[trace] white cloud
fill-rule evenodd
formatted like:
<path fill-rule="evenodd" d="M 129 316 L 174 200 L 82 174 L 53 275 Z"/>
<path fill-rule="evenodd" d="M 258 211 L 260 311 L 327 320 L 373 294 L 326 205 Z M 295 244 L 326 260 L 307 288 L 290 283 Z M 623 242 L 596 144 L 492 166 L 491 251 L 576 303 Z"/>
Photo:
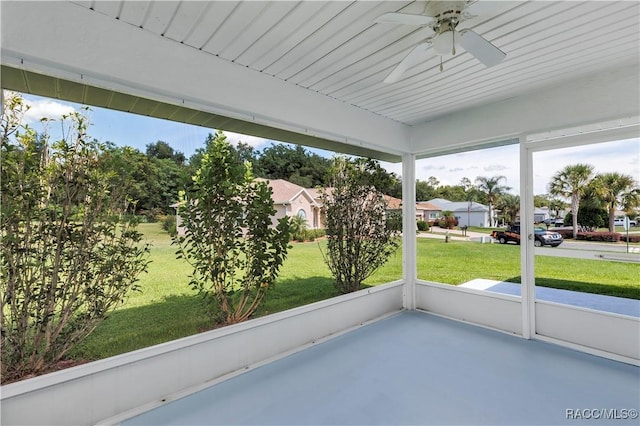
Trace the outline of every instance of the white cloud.
<path fill-rule="evenodd" d="M 498 164 L 493 164 L 484 167 L 483 170 L 489 172 L 495 172 L 499 171 L 508 170 L 508 167 L 504 165 Z"/>
<path fill-rule="evenodd" d="M 556 172 L 571 164 L 584 163 L 593 165 L 597 173 L 616 172 L 628 174 L 640 182 L 640 139 L 627 140 L 588 145 L 578 147 L 537 152 L 533 154 L 534 195 L 547 193 L 547 185 Z M 519 145 L 510 145 L 502 147 L 467 152 L 417 160 L 416 165 L 416 178 L 425 181 L 431 176 L 437 177 L 441 185 L 458 185 L 463 177 L 468 177 L 473 183 L 478 176 L 490 177 L 500 175 L 506 176 L 506 181 L 502 183 L 511 188 L 510 192 L 518 195 L 520 188 Z M 394 171 L 402 169 L 398 167 Z"/>
<path fill-rule="evenodd" d="M 30 125 L 39 121 L 44 118 L 51 119 L 60 119 L 62 115 L 68 114 L 73 112 L 76 110 L 71 106 L 54 100 L 44 99 L 32 100 L 34 99 L 25 99 L 25 103 L 30 107 L 24 116 L 24 121 Z"/>
<path fill-rule="evenodd" d="M 255 148 L 259 148 L 268 144 L 273 141 L 266 139 L 258 137 L 239 134 L 232 132 L 224 131 L 228 141 L 235 146 L 240 142 L 242 142 Z"/>
<path fill-rule="evenodd" d="M 444 170 L 447 168 L 443 165 L 429 164 L 422 166 L 422 170 L 426 171 L 433 170 Z"/>

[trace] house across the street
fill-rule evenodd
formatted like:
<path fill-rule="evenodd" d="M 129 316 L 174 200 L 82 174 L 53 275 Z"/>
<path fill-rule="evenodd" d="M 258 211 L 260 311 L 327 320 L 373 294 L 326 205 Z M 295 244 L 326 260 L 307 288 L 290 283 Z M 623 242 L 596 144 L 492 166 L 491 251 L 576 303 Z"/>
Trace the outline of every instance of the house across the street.
<path fill-rule="evenodd" d="M 443 211 L 451 211 L 458 220 L 458 226 L 462 227 L 467 226 L 486 227 L 490 227 L 490 219 L 488 206 L 476 202 L 470 201 L 454 202 L 441 198 L 437 198 L 428 201 L 427 203 L 437 206 Z"/>
<path fill-rule="evenodd" d="M 421 202 L 416 202 L 416 220 L 421 221 L 430 222 L 438 220 L 442 217 L 442 208 L 434 204 L 427 202 Z"/>
<path fill-rule="evenodd" d="M 322 204 L 321 198 L 322 192 L 322 188 L 306 188 L 282 179 L 268 179 L 258 178 L 255 180 L 267 182 L 272 191 L 272 196 L 276 213 L 272 218 L 273 225 L 275 226 L 280 218 L 299 216 L 306 219 L 308 229 L 320 229 L 324 228 L 321 212 Z M 387 212 L 395 211 L 401 212 L 403 200 L 386 195 L 384 197 L 387 204 Z M 178 235 L 184 235 L 185 231 L 178 211 L 176 214 L 176 223 Z M 180 205 L 176 203 L 170 206 L 177 209 Z"/>
<path fill-rule="evenodd" d="M 306 188 L 282 179 L 263 179 L 259 178 L 260 181 L 266 181 L 272 190 L 272 195 L 276 211 L 276 215 L 272 219 L 275 226 L 280 218 L 299 216 L 306 219 L 308 229 L 314 229 L 323 228 L 320 212 L 321 203 L 320 198 L 320 191 L 310 188 Z"/>

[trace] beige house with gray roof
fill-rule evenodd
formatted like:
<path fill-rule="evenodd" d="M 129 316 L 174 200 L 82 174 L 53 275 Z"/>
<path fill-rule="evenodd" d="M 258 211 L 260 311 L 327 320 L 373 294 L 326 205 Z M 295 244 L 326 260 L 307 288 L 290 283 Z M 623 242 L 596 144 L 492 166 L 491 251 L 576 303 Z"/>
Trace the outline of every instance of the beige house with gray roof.
<path fill-rule="evenodd" d="M 280 218 L 287 217 L 301 216 L 307 220 L 307 229 L 313 229 L 323 228 L 320 212 L 321 203 L 319 199 L 320 195 L 319 191 L 315 189 L 305 188 L 285 180 L 281 179 L 257 179 L 267 182 L 273 193 L 272 197 L 277 214 L 272 219 L 274 226 Z"/>

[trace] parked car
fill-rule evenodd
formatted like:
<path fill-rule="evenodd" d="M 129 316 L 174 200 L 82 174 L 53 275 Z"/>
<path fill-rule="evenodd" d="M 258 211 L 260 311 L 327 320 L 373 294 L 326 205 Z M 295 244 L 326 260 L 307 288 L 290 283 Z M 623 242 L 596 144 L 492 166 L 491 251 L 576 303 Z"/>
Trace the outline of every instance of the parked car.
<path fill-rule="evenodd" d="M 559 233 L 547 230 L 541 227 L 534 227 L 534 246 L 538 247 L 545 246 L 558 247 L 563 241 L 563 237 Z M 520 244 L 520 225 L 511 225 L 504 231 L 493 231 L 491 235 L 494 239 L 498 240 L 501 244 L 505 244 L 509 242 L 515 242 L 516 244 Z"/>
<path fill-rule="evenodd" d="M 616 217 L 614 220 L 614 225 L 617 226 L 624 226 L 625 218 L 623 217 Z M 629 226 L 635 227 L 636 225 L 637 227 L 637 221 L 634 219 L 630 219 L 629 222 Z"/>
<path fill-rule="evenodd" d="M 564 219 L 562 218 L 554 218 L 550 219 L 547 219 L 543 222 L 547 225 L 552 225 L 556 227 L 560 227 L 564 225 Z"/>

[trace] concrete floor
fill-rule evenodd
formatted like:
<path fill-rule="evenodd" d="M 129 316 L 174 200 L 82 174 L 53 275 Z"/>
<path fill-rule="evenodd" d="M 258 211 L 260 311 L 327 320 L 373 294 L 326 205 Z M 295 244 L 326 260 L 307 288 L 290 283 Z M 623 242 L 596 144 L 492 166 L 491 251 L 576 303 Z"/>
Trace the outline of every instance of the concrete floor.
<path fill-rule="evenodd" d="M 562 424 L 638 424 L 637 414 L 640 407 L 640 368 L 537 341 L 532 341 L 410 310 L 373 323 L 260 367 L 125 421 L 126 425 L 192 425 L 211 424 L 278 425 L 485 424 L 502 425 L 531 424 L 541 425 Z"/>
<path fill-rule="evenodd" d="M 542 300 L 619 314 L 636 317 L 640 317 L 640 300 L 588 293 L 559 289 L 536 286 L 535 290 L 536 298 Z M 521 284 L 484 279 L 475 279 L 462 284 L 458 287 L 470 288 L 498 293 L 521 296 Z"/>

